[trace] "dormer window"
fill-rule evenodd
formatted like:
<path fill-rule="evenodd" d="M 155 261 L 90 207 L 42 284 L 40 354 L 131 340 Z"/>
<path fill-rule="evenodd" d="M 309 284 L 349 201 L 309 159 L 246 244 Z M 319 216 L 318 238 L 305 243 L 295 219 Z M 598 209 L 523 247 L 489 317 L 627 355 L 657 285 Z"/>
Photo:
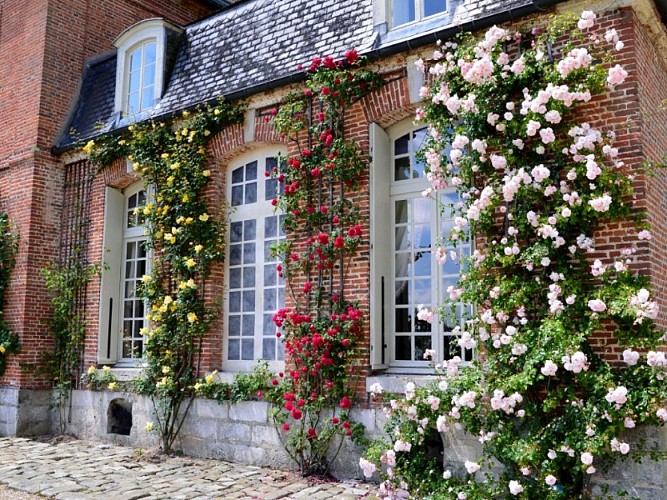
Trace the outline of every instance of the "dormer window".
<path fill-rule="evenodd" d="M 128 66 L 127 109 L 126 111 L 128 115 L 133 115 L 142 111 L 153 108 L 156 96 L 155 94 L 156 66 L 156 40 L 151 40 L 142 43 L 130 53 Z"/>
<path fill-rule="evenodd" d="M 393 28 L 413 22 L 422 20 L 429 17 L 446 11 L 446 0 L 390 0 L 391 16 L 391 27 Z"/>
<path fill-rule="evenodd" d="M 168 47 L 174 45 L 168 41 L 177 36 L 183 31 L 162 19 L 149 19 L 136 24 L 125 31 L 115 40 L 114 44 L 117 48 L 117 58 L 115 110 L 121 122 L 128 122 L 147 118 L 159 102 L 163 92 L 166 81 L 165 73 Z"/>

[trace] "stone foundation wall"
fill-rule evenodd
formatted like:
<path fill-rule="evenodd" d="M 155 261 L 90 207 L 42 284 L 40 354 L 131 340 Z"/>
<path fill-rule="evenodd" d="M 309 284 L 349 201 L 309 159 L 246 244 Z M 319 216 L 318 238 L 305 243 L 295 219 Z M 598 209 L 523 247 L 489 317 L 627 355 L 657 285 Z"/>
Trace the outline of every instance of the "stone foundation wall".
<path fill-rule="evenodd" d="M 196 398 L 174 448 L 182 450 L 186 455 L 224 460 L 246 464 L 284 468 L 295 468 L 294 464 L 283 448 L 269 413 L 270 405 L 264 402 L 219 403 L 214 400 Z M 150 399 L 136 394 L 114 392 L 74 391 L 70 419 L 65 430 L 82 439 L 103 441 L 145 449 L 156 448 L 159 444 L 156 433 L 145 431 L 146 422 L 155 422 Z M 332 465 L 332 473 L 338 478 L 358 478 L 362 476 L 358 464 L 361 450 L 346 440 L 338 457 Z M 109 411 L 111 403 L 120 400 L 125 400 L 124 405 L 132 404 L 132 425 L 128 436 L 111 432 L 114 418 Z M 385 424 L 384 414 L 381 410 L 361 409 L 352 412 L 352 418 L 364 424 L 368 430 L 369 437 L 379 437 Z M 56 414 L 52 413 L 53 429 L 57 428 Z"/>
<path fill-rule="evenodd" d="M 0 436 L 33 436 L 48 433 L 51 428 L 49 412 L 51 391 L 30 390 L 7 387 L 0 387 Z"/>

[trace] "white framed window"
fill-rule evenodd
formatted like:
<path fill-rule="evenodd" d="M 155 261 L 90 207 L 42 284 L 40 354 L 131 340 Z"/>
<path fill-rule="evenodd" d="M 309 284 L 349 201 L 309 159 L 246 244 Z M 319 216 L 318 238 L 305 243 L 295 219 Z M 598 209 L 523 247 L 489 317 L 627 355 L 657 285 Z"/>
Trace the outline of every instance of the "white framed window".
<path fill-rule="evenodd" d="M 456 326 L 462 327 L 466 316 L 470 314 L 469 305 L 457 304 L 455 321 L 435 316 L 432 324 L 418 319 L 417 314 L 420 306 L 433 310 L 445 301 L 447 287 L 457 285 L 460 270 L 459 261 L 449 258 L 443 265 L 434 257 L 439 235 L 448 233 L 453 225 L 452 206 L 458 202 L 455 189 L 448 189 L 435 193 L 441 203 L 422 196 L 422 192 L 431 186 L 425 175 L 425 165 L 414 156 L 426 136 L 426 129 L 416 129 L 408 122 L 391 128 L 388 134 L 375 124 L 371 126 L 373 166 L 371 172 L 371 242 L 371 305 L 372 367 L 377 368 L 394 368 L 398 370 L 427 369 L 430 363 L 423 356 L 426 349 L 436 349 L 439 361 L 458 355 L 468 361 L 472 359 L 472 352 L 461 349 L 453 332 Z M 470 255 L 470 244 L 463 244 L 456 249 L 457 255 Z"/>
<path fill-rule="evenodd" d="M 173 33 L 181 33 L 181 29 L 161 19 L 149 19 L 138 23 L 124 31 L 113 43 L 117 48 L 116 89 L 115 96 L 115 112 L 120 115 L 121 123 L 145 118 L 153 108 L 157 106 L 161 97 L 165 82 L 165 65 L 168 37 Z"/>
<path fill-rule="evenodd" d="M 98 364 L 116 364 L 120 366 L 136 366 L 143 359 L 145 340 L 142 330 L 146 324 L 147 305 L 145 299 L 137 297 L 137 287 L 141 280 L 142 276 L 150 272 L 150 252 L 146 249 L 145 220 L 141 210 L 146 204 L 149 194 L 143 183 L 139 181 L 122 190 L 109 187 L 105 191 L 104 248 L 100 303 L 98 346 Z"/>
<path fill-rule="evenodd" d="M 146 248 L 147 238 L 145 234 L 145 218 L 141 212 L 147 201 L 147 192 L 142 183 L 136 183 L 124 192 L 125 201 L 124 206 L 122 256 L 122 267 L 120 281 L 120 295 L 119 323 L 121 327 L 119 338 L 119 362 L 131 363 L 143 359 L 145 339 L 142 330 L 146 325 L 146 300 L 137 296 L 137 289 L 142 277 L 149 272 L 150 265 L 149 254 Z"/>
<path fill-rule="evenodd" d="M 411 23 L 421 21 L 432 16 L 445 12 L 447 9 L 447 0 L 388 0 L 389 23 L 391 28 L 397 27 Z"/>
<path fill-rule="evenodd" d="M 231 371 L 245 371 L 251 369 L 259 359 L 267 360 L 272 369 L 281 369 L 284 364 L 284 347 L 282 339 L 276 335 L 277 329 L 273 321 L 273 314 L 285 305 L 285 283 L 283 278 L 279 278 L 276 268 L 278 260 L 271 256 L 271 246 L 286 238 L 282 226 L 283 217 L 275 211 L 272 201 L 278 193 L 279 182 L 264 174 L 278 168 L 278 154 L 283 153 L 276 148 L 267 148 L 244 156 L 234 161 L 228 170 L 227 185 L 227 194 L 231 207 L 228 236 L 228 253 L 225 265 L 225 286 L 227 293 L 225 304 L 224 369 Z"/>
<path fill-rule="evenodd" d="M 128 61 L 125 68 L 126 74 L 124 77 L 126 83 L 125 87 L 127 94 L 125 98 L 126 105 L 124 110 L 127 115 L 133 115 L 152 108 L 156 98 L 156 48 L 157 44 L 155 39 L 151 39 L 140 43 L 136 48 L 130 50 Z"/>

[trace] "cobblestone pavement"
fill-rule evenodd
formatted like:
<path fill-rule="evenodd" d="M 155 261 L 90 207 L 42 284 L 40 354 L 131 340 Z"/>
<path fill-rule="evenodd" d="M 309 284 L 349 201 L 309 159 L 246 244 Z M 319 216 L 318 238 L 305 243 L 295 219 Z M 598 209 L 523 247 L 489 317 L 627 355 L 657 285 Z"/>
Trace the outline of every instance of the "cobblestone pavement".
<path fill-rule="evenodd" d="M 178 457 L 162 458 L 158 461 L 138 457 L 131 448 L 81 441 L 51 444 L 20 438 L 0 438 L 0 483 L 20 491 L 65 500 L 85 499 L 128 500 L 151 498 L 200 500 L 209 499 L 247 499 L 272 500 L 284 498 L 318 500 L 330 499 L 351 500 L 356 499 L 377 500 L 377 491 L 373 485 L 361 483 L 323 483 L 309 485 L 307 481 L 287 471 L 248 466 L 212 460 Z M 4 489 L 1 493 L 9 495 L 11 490 Z M 18 495 L 10 498 L 21 499 Z"/>

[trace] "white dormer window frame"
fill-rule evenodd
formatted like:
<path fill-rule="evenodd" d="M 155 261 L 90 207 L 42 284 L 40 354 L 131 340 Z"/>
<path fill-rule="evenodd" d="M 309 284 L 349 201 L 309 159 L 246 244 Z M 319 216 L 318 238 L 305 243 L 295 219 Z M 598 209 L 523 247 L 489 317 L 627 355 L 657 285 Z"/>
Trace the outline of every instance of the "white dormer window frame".
<path fill-rule="evenodd" d="M 116 89 L 114 111 L 123 119 L 135 120 L 144 118 L 159 102 L 164 87 L 166 51 L 167 47 L 167 29 L 174 31 L 181 31 L 181 29 L 161 19 L 150 19 L 140 22 L 125 30 L 113 43 L 117 50 Z M 141 60 L 139 68 L 139 90 L 140 94 L 139 109 L 135 111 L 129 110 L 130 79 L 132 56 L 139 48 L 141 52 Z M 145 72 L 151 63 L 147 64 L 145 59 L 146 49 L 150 44 L 155 44 L 154 78 L 152 82 L 145 81 Z M 149 88 L 152 83 L 152 105 L 146 106 L 142 101 L 141 95 L 145 88 Z"/>

